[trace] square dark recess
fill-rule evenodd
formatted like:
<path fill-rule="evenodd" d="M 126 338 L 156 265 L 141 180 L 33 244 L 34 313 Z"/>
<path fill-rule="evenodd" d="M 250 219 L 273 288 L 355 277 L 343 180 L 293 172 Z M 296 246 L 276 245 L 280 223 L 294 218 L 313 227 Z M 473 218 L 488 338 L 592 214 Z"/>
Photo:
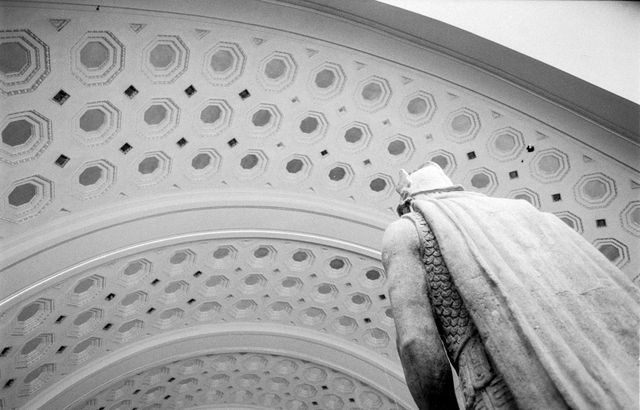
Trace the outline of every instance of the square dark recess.
<path fill-rule="evenodd" d="M 197 91 L 195 87 L 192 85 L 191 85 L 184 90 L 185 94 L 189 97 L 193 96 Z"/>
<path fill-rule="evenodd" d="M 367 323 L 371 323 L 371 319 L 369 318 L 364 318 L 364 322 Z"/>
<path fill-rule="evenodd" d="M 371 165 L 371 163 L 372 163 L 370 159 L 365 159 L 363 162 L 364 165 L 367 166 Z"/>
<path fill-rule="evenodd" d="M 227 143 L 229 147 L 233 147 L 237 145 L 238 143 L 237 139 L 235 138 L 231 138 L 233 139 L 230 139 Z"/>
<path fill-rule="evenodd" d="M 327 149 L 323 150 L 320 153 L 322 157 L 323 155 L 323 157 L 328 155 L 330 153 L 326 150 Z"/>
<path fill-rule="evenodd" d="M 476 154 L 475 151 L 472 151 L 467 153 L 467 157 L 470 161 L 471 160 L 476 158 Z"/>
<path fill-rule="evenodd" d="M 176 143 L 178 146 L 182 148 L 183 147 L 186 145 L 187 145 L 188 141 L 184 138 L 180 138 Z"/>
<path fill-rule="evenodd" d="M 553 202 L 558 202 L 562 200 L 561 194 L 559 193 L 555 193 L 557 194 L 552 194 L 552 198 Z"/>
<path fill-rule="evenodd" d="M 380 300 L 386 300 L 386 295 L 382 294 L 380 294 L 379 297 Z"/>
<path fill-rule="evenodd" d="M 596 222 L 596 226 L 600 228 L 601 227 L 605 227 L 607 226 L 606 219 L 597 219 Z"/>
<path fill-rule="evenodd" d="M 193 274 L 194 275 L 192 276 L 197 278 L 202 275 L 202 272 L 201 271 L 197 271 Z"/>
<path fill-rule="evenodd" d="M 119 150 L 124 154 L 127 154 L 133 147 L 128 143 L 124 143 L 120 148 Z"/>
<path fill-rule="evenodd" d="M 130 98 L 132 98 L 140 92 L 132 85 L 131 85 L 123 92 Z"/>
<path fill-rule="evenodd" d="M 68 99 L 70 96 L 68 93 L 61 89 L 61 90 L 56 93 L 53 98 L 54 101 L 61 105 L 65 103 Z"/>
<path fill-rule="evenodd" d="M 109 293 L 105 298 L 106 301 L 110 301 L 114 299 L 116 295 L 113 293 Z"/>
<path fill-rule="evenodd" d="M 535 151 L 535 147 L 531 145 L 528 145 L 526 148 L 527 152 L 530 153 L 534 152 Z"/>
<path fill-rule="evenodd" d="M 509 174 L 509 178 L 511 179 L 515 179 L 519 177 L 518 172 L 517 170 L 513 170 L 515 171 L 510 171 Z"/>
<path fill-rule="evenodd" d="M 62 168 L 63 167 L 69 162 L 70 158 L 66 156 L 63 154 L 62 154 L 56 159 L 55 164 Z"/>
<path fill-rule="evenodd" d="M 243 100 L 248 99 L 246 98 L 250 97 L 250 92 L 246 89 L 239 93 L 240 98 Z"/>

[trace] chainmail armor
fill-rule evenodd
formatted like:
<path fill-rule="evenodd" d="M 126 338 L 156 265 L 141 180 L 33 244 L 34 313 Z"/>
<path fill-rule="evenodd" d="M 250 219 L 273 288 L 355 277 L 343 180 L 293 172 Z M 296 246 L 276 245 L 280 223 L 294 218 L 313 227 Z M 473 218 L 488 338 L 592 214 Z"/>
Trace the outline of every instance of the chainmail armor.
<path fill-rule="evenodd" d="M 427 278 L 427 291 L 438 330 L 450 360 L 458 373 L 466 409 L 481 410 L 498 410 L 517 409 L 514 399 L 508 387 L 500 375 L 495 372 L 490 362 L 476 328 L 453 282 L 440 250 L 437 240 L 426 220 L 417 211 L 403 215 L 413 221 L 420 235 L 422 261 L 425 267 Z"/>

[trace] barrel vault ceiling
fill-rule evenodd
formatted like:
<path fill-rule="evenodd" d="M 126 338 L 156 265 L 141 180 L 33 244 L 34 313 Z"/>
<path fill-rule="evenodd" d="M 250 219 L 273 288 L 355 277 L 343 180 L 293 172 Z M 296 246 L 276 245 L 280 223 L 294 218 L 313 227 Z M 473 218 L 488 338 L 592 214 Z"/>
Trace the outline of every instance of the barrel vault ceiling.
<path fill-rule="evenodd" d="M 394 181 L 400 168 L 411 170 L 428 160 L 439 163 L 455 182 L 488 195 L 521 199 L 556 215 L 591 242 L 636 283 L 640 283 L 637 248 L 640 231 L 640 179 L 637 169 L 637 144 L 507 81 L 443 54 L 349 20 L 288 3 L 204 1 L 185 2 L 113 1 L 99 7 L 87 3 L 3 2 L 0 36 L 0 174 L 0 228 L 2 256 L 0 278 L 0 408 L 87 409 L 392 409 L 415 408 L 404 383 L 396 350 L 393 318 L 380 259 L 380 242 L 385 226 L 395 218 Z"/>

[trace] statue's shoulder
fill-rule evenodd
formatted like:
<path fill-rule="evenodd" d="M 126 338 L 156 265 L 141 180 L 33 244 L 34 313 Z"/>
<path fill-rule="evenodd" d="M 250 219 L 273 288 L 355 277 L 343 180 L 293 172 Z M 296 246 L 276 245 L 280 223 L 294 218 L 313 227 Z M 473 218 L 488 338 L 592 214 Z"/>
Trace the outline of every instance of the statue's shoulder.
<path fill-rule="evenodd" d="M 414 224 L 409 218 L 403 217 L 393 222 L 386 228 L 383 239 L 383 252 L 392 252 L 399 249 L 419 249 L 420 243 L 418 233 Z"/>

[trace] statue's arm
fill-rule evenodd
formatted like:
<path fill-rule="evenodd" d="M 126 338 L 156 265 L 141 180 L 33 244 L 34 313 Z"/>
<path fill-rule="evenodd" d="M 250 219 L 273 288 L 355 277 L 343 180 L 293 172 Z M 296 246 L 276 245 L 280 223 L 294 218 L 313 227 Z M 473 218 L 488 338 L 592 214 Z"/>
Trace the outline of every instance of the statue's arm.
<path fill-rule="evenodd" d="M 417 231 L 411 221 L 402 218 L 388 226 L 384 236 L 382 261 L 390 282 L 390 297 L 397 333 L 397 345 L 408 385 L 414 399 L 421 410 L 432 409 L 458 409 L 455 395 L 450 365 L 438 333 L 427 294 L 425 269 L 420 257 L 420 244 Z"/>

